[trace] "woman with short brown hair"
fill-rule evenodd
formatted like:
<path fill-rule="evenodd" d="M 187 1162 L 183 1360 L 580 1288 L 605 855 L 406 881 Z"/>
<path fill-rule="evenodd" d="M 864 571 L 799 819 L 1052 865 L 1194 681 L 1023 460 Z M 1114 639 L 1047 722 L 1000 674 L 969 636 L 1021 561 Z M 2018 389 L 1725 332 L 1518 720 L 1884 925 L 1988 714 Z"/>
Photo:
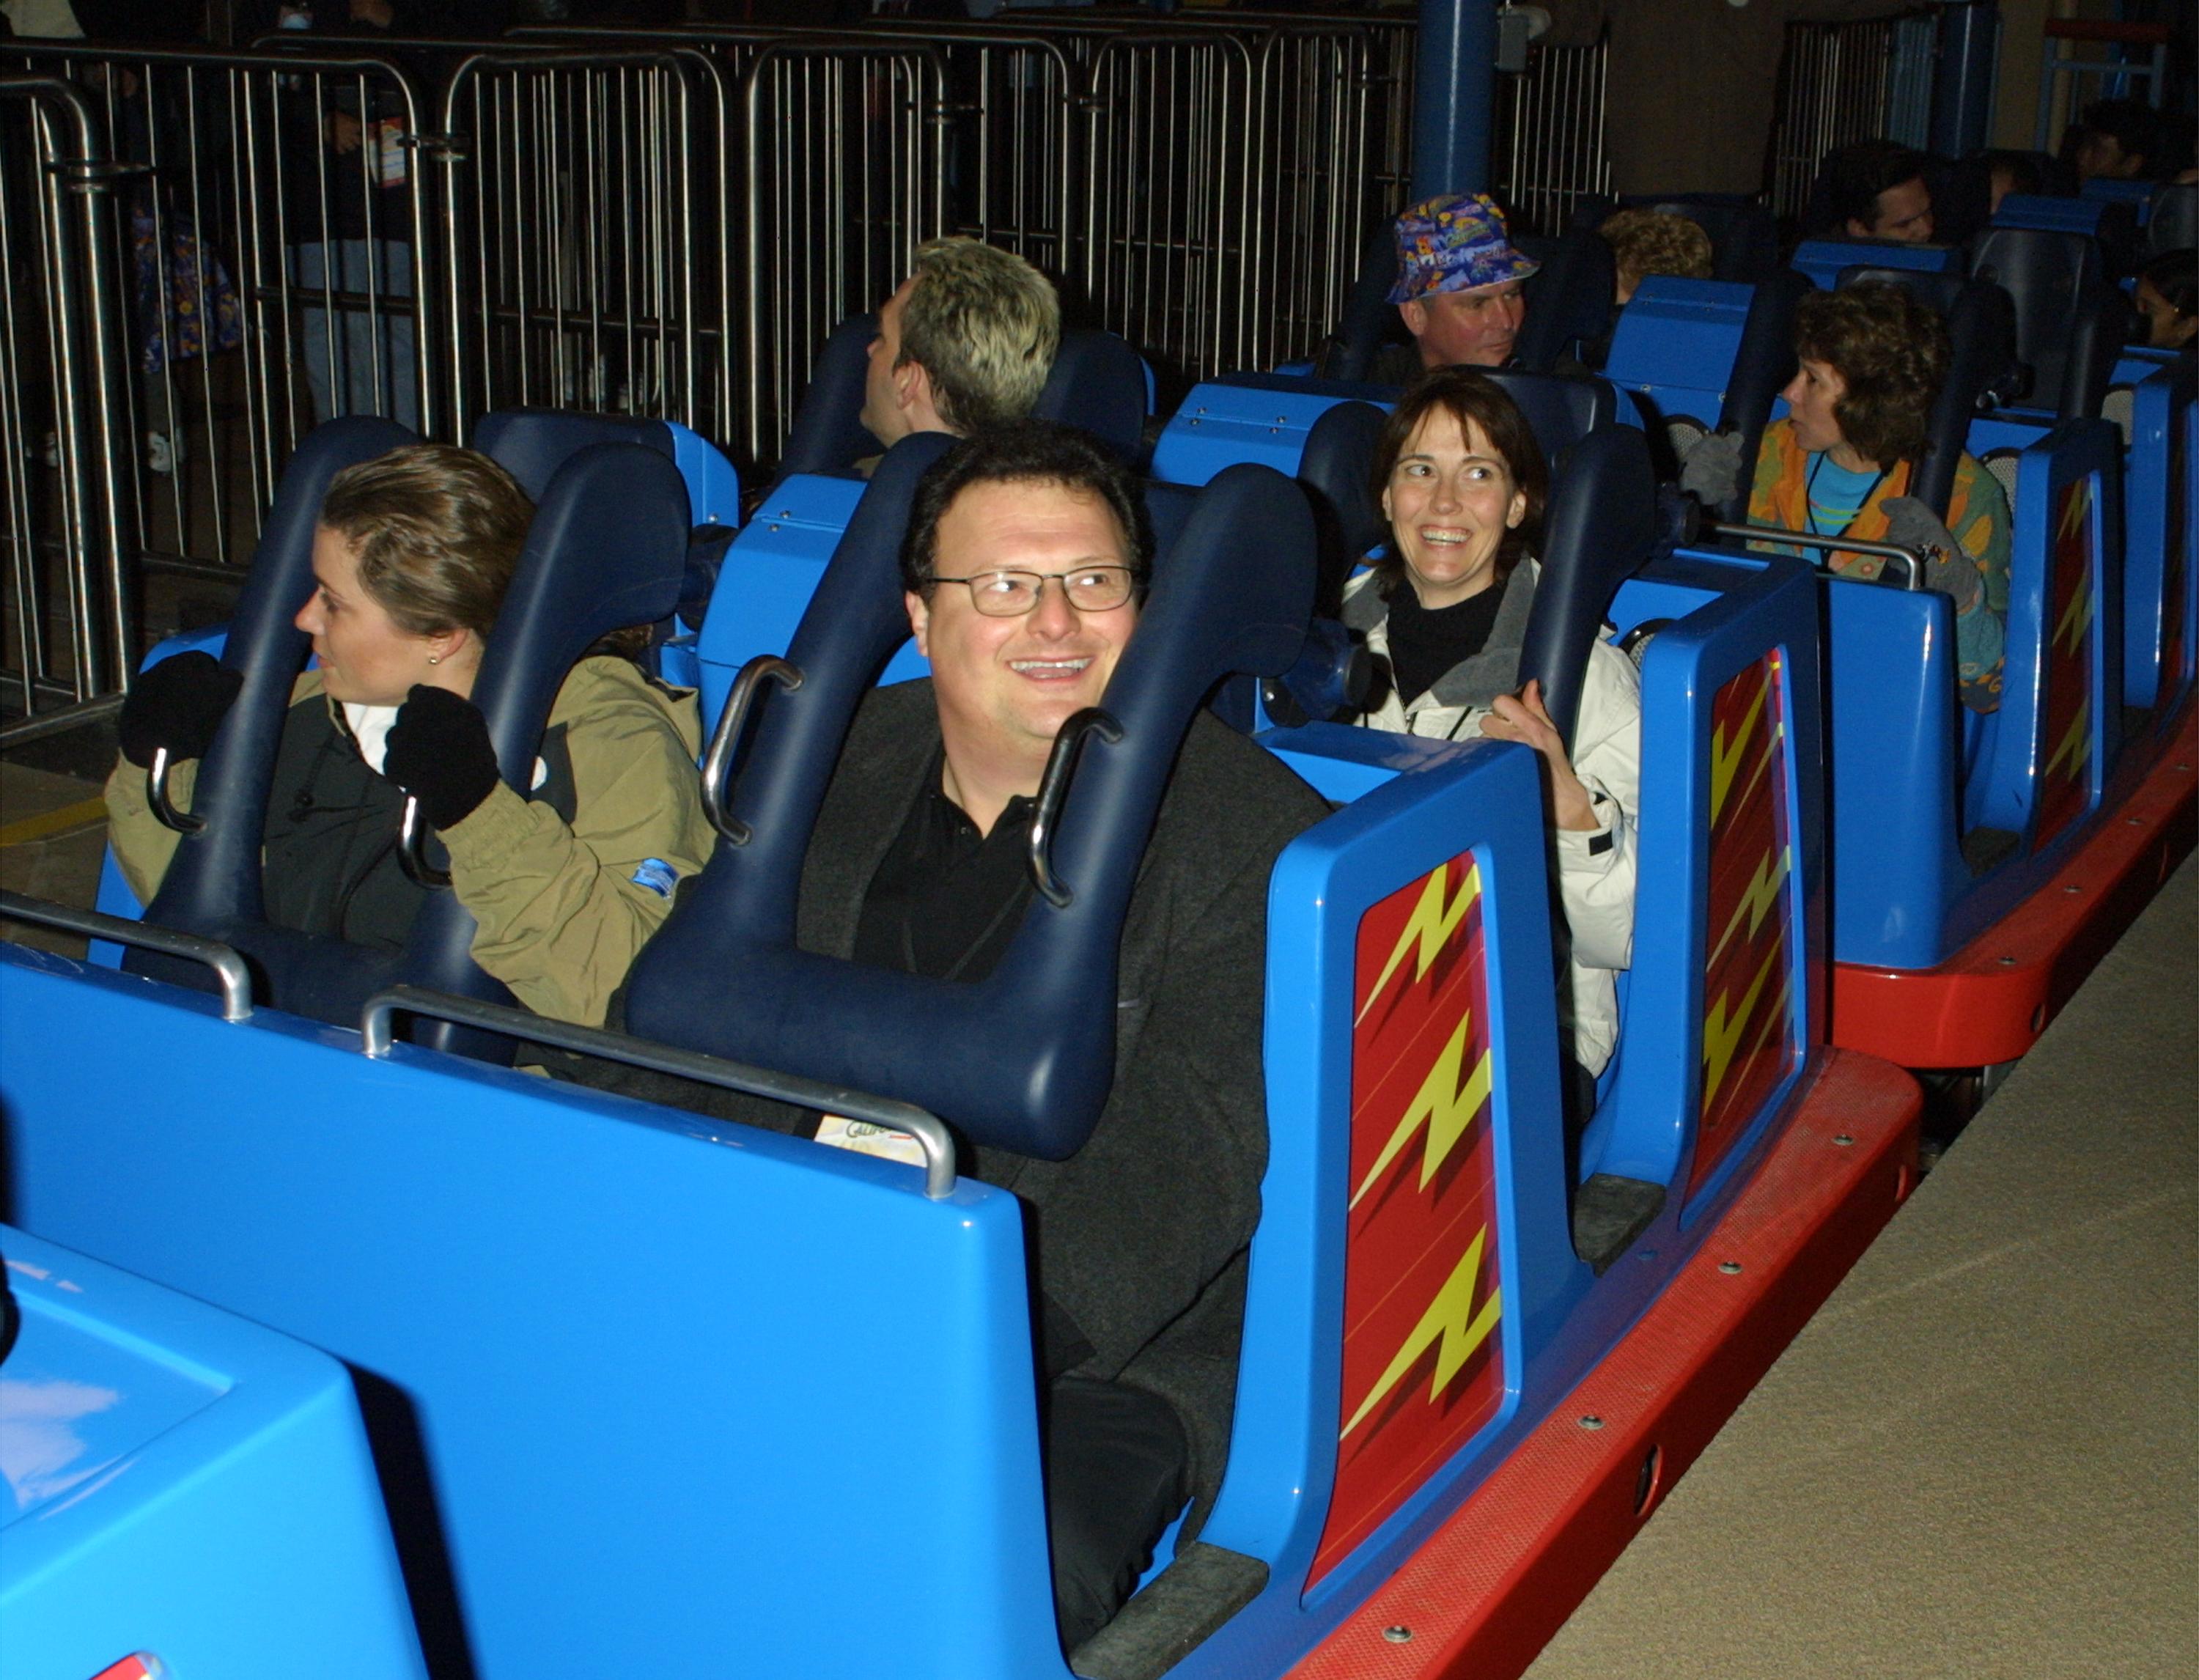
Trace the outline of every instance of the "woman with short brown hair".
<path fill-rule="evenodd" d="M 318 665 L 296 679 L 281 739 L 264 829 L 263 888 L 270 922 L 388 951 L 402 948 L 425 891 L 405 875 L 395 855 L 399 815 L 413 796 L 450 854 L 452 890 L 476 920 L 472 957 L 538 1014 L 598 1025 L 633 957 L 668 912 L 676 881 L 699 870 L 712 849 L 694 767 L 701 731 L 693 693 L 664 687 L 615 650 L 592 650 L 567 674 L 551 710 L 531 788 L 522 795 L 502 781 L 484 719 L 470 697 L 534 510 L 511 476 L 485 455 L 424 444 L 347 469 L 332 481 L 314 537 L 315 590 L 295 619 L 312 637 Z M 107 785 L 111 843 L 131 887 L 148 902 L 165 875 L 178 839 L 146 807 L 143 768 L 162 748 L 182 767 L 171 776 L 171 797 L 187 807 L 193 777 L 242 680 L 204 653 L 183 653 L 148 668 L 132 688 L 118 722 L 123 755 Z"/>

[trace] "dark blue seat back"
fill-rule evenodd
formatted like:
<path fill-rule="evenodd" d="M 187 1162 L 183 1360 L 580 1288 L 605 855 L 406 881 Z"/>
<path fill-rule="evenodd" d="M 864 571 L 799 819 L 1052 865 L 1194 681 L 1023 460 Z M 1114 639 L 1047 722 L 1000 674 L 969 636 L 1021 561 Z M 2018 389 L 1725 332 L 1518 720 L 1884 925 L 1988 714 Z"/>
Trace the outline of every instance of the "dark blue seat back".
<path fill-rule="evenodd" d="M 2148 256 L 2157 256 L 2167 251 L 2199 246 L 2199 183 L 2166 184 L 2156 189 L 2152 197 L 2146 230 Z"/>
<path fill-rule="evenodd" d="M 532 501 L 540 501 L 558 470 L 579 450 L 595 443 L 626 442 L 652 449 L 670 459 L 677 458 L 670 427 L 662 419 L 638 416 L 569 412 L 538 408 L 513 408 L 483 415 L 474 428 L 470 446 L 494 459 L 510 471 Z"/>
<path fill-rule="evenodd" d="M 1053 836 L 1053 866 L 1074 896 L 1062 907 L 1035 896 L 1012 945 L 983 983 L 944 983 L 802 952 L 795 942 L 797 893 L 810 836 L 852 716 L 886 658 L 908 633 L 897 561 L 917 480 L 949 440 L 922 436 L 903 440 L 883 462 L 815 593 L 787 655 L 804 674 L 799 689 L 769 694 L 738 778 L 732 814 L 752 831 L 747 845 L 723 843 L 636 964 L 627 988 L 627 1024 L 642 1036 L 892 1095 L 941 1113 L 978 1142 L 1048 1158 L 1065 1158 L 1088 1137 L 1109 1093 L 1114 1059 L 1117 953 L 1131 887 L 1183 735 L 1210 688 L 1229 673 L 1277 675 L 1294 661 L 1304 639 L 1313 589 L 1313 528 L 1303 497 L 1272 470 L 1239 464 L 1207 486 L 1154 586 L 1103 701 L 1123 730 L 1118 743 L 1089 737 Z"/>
<path fill-rule="evenodd" d="M 1612 325 L 1616 286 L 1615 264 L 1610 245 L 1590 228 L 1576 228 L 1543 257 L 1543 266 L 1525 283 L 1526 309 L 1514 347 L 1515 359 L 1522 368 L 1547 372 L 1568 356 L 1584 359 L 1590 348 L 1607 340 Z"/>
<path fill-rule="evenodd" d="M 2121 343 L 2113 287 L 2106 275 L 2105 259 L 2097 242 L 2083 235 L 2042 230 L 1995 227 L 1987 230 L 1974 248 L 1971 265 L 1972 277 L 1998 284 L 2008 293 L 2014 306 L 2018 353 L 2033 370 L 2029 403 L 2066 418 L 2096 417 L 2112 366 L 2111 351 Z"/>
<path fill-rule="evenodd" d="M 1146 376 L 1143 360 L 1126 340 L 1111 332 L 1081 330 L 1064 332 L 1053 368 L 1032 411 L 1035 417 L 1076 427 L 1094 435 L 1125 462 L 1134 462 L 1142 452 L 1147 410 Z"/>
<path fill-rule="evenodd" d="M 1647 435 L 1637 428 L 1608 423 L 1592 430 L 1555 463 L 1539 557 L 1541 571 L 1521 656 L 1520 680 L 1538 680 L 1553 721 L 1571 749 L 1589 651 L 1619 585 L 1649 559 L 1658 538 L 1657 482 Z"/>
<path fill-rule="evenodd" d="M 1733 194 L 1680 193 L 1663 195 L 1629 195 L 1618 200 L 1618 207 L 1637 208 L 1683 216 L 1700 225 L 1711 239 L 1713 253 L 1713 280 L 1755 284 L 1779 269 L 1779 238 L 1776 221 L 1769 207 L 1753 199 Z"/>
<path fill-rule="evenodd" d="M 202 767 L 193 803 L 208 827 L 182 843 L 147 919 L 234 943 L 255 961 L 276 1006 L 339 1024 L 355 1024 L 365 996 L 394 978 L 504 1002 L 509 995 L 470 960 L 474 920 L 451 893 L 434 893 L 422 907 L 402 955 L 393 956 L 266 924 L 261 890 L 260 836 L 289 690 L 306 655 L 307 639 L 289 622 L 312 591 L 310 534 L 333 470 L 411 440 L 385 422 L 340 420 L 316 430 L 285 475 L 266 533 L 288 534 L 277 546 L 264 541 L 224 658 L 246 674 L 246 685 Z M 587 645 L 609 631 L 664 617 L 675 606 L 685 563 L 687 499 L 685 483 L 668 456 L 633 443 L 587 445 L 560 467 L 541 499 L 473 691 L 508 785 L 528 790 L 548 712 L 570 668 Z M 508 1060 L 510 1041 L 430 1030 L 423 1040 Z"/>
<path fill-rule="evenodd" d="M 1369 476 L 1379 436 L 1388 417 L 1382 407 L 1354 400 L 1328 408 L 1308 432 L 1298 475 L 1316 525 L 1319 557 L 1315 611 L 1330 617 L 1339 610 L 1344 586 L 1356 563 L 1388 536 L 1378 495 Z"/>
<path fill-rule="evenodd" d="M 876 315 L 866 313 L 849 318 L 834 329 L 817 356 L 779 461 L 779 479 L 796 474 L 834 474 L 845 472 L 853 462 L 878 452 L 878 442 L 860 423 L 867 379 L 869 347 L 878 333 Z"/>
<path fill-rule="evenodd" d="M 1505 390 L 1526 418 L 1548 462 L 1554 463 L 1560 455 L 1598 426 L 1618 422 L 1619 398 L 1613 384 L 1599 377 L 1560 376 L 1513 369 L 1486 370 L 1490 378 Z"/>
<path fill-rule="evenodd" d="M 1929 441 L 1911 493 L 1944 516 L 1973 417 L 2020 394 L 2027 375 L 2018 358 L 2015 313 L 2007 293 L 1996 284 L 1953 275 L 1922 273 L 1913 270 L 1858 267 L 1842 272 L 1840 285 L 1880 281 L 1901 286 L 1945 318 L 1951 343 L 1950 369 L 1927 424 Z"/>
<path fill-rule="evenodd" d="M 1398 268 L 1393 226 L 1385 220 L 1370 235 L 1362 252 L 1360 267 L 1345 300 L 1339 327 L 1321 359 L 1319 371 L 1326 378 L 1361 382 L 1371 377 L 1375 356 L 1385 342 L 1403 342 L 1410 337 L 1395 306 L 1386 300 L 1397 279 Z"/>
<path fill-rule="evenodd" d="M 1775 400 L 1794 376 L 1797 365 L 1794 333 L 1794 309 L 1801 295 L 1811 289 L 1806 278 L 1791 271 L 1781 270 L 1757 282 L 1721 406 L 1718 429 L 1740 433 L 1743 464 L 1753 460 Z M 1718 511 L 1722 517 L 1736 518 L 1745 516 L 1749 486 L 1743 481 L 1731 502 Z"/>

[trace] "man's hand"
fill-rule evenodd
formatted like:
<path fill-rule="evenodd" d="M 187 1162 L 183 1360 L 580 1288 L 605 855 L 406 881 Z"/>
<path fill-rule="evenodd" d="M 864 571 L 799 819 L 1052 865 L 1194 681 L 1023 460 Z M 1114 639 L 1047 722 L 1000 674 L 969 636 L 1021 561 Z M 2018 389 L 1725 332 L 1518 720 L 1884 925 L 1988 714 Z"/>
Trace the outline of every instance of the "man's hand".
<path fill-rule="evenodd" d="M 202 758 L 211 745 L 220 723 L 242 685 L 242 674 L 222 667 L 210 654 L 195 650 L 176 655 L 149 668 L 138 677 L 127 695 L 118 717 L 118 733 L 122 753 L 132 764 L 149 768 L 157 750 L 165 747 L 175 761 Z"/>
<path fill-rule="evenodd" d="M 326 132 L 330 147 L 339 155 L 347 155 L 354 153 L 359 149 L 362 140 L 363 128 L 360 118 L 347 112 L 330 112 L 326 120 Z"/>
<path fill-rule="evenodd" d="M 1889 521 L 1886 540 L 1891 544 L 1927 551 L 1922 587 L 1951 595 L 1959 614 L 1971 611 L 1981 598 L 1983 578 L 1974 560 L 1964 551 L 1946 527 L 1920 499 L 1905 496 L 1889 499 L 1883 505 Z"/>
<path fill-rule="evenodd" d="M 1740 490 L 1741 470 L 1741 438 L 1738 433 L 1721 431 L 1700 435 L 1683 458 L 1680 487 L 1683 492 L 1694 495 L 1706 506 L 1717 506 L 1729 501 Z"/>
<path fill-rule="evenodd" d="M 499 779 L 498 763 L 481 713 L 469 701 L 446 690 L 415 684 L 387 735 L 382 774 L 416 797 L 431 825 L 440 830 L 452 829 L 470 814 L 492 794 Z"/>
<path fill-rule="evenodd" d="M 1538 681 L 1530 680 L 1517 697 L 1500 696 L 1481 723 L 1481 732 L 1484 738 L 1519 742 L 1531 747 L 1544 756 L 1549 771 L 1552 816 L 1558 827 L 1572 831 L 1591 831 L 1601 826 L 1591 796 L 1573 771 L 1560 738 L 1544 705 Z"/>

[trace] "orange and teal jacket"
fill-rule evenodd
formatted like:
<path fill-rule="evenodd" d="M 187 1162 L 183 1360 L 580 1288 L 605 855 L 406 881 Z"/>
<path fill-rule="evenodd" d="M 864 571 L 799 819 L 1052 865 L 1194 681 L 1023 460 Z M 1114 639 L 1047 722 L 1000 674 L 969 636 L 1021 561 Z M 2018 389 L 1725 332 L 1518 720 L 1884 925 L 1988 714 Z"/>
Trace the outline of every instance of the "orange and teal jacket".
<path fill-rule="evenodd" d="M 1959 461 L 1945 523 L 1983 575 L 1984 586 L 1972 610 L 1957 615 L 1956 625 L 1959 696 L 1965 707 L 1983 713 L 1997 709 L 2001 697 L 2010 548 L 2010 517 L 2007 499 L 1998 481 L 1966 452 Z M 1790 420 L 1781 418 L 1766 428 L 1759 450 L 1748 510 L 1750 522 L 1797 531 L 1809 531 L 1807 481 L 1813 457 L 1800 446 Z M 1883 540 L 1889 528 L 1885 503 L 1908 493 L 1913 469 L 1905 460 L 1887 473 L 1841 534 L 1864 540 Z M 1834 551 L 1827 563 L 1837 574 L 1867 580 L 1876 578 L 1884 563 L 1876 556 Z"/>

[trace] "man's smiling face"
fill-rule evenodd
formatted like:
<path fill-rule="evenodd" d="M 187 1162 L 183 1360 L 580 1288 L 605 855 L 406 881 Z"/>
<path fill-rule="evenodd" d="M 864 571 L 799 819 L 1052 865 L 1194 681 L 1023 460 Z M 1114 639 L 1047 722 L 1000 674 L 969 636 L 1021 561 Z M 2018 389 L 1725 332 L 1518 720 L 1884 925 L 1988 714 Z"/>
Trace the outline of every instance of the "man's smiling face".
<path fill-rule="evenodd" d="M 1035 757 L 1041 765 L 1062 723 L 1082 708 L 1097 704 L 1139 618 L 1136 596 L 1110 610 L 1084 612 L 1071 604 L 1061 583 L 1048 581 L 1032 610 L 1020 616 L 992 617 L 978 611 L 963 580 L 1007 569 L 1045 575 L 1068 573 L 1082 566 L 1131 567 L 1130 542 L 1106 503 L 1094 494 L 1051 481 L 975 482 L 961 491 L 938 521 L 930 598 L 911 593 L 906 598 L 919 648 L 930 662 L 942 732 L 952 755 L 960 741 L 991 760 Z"/>

